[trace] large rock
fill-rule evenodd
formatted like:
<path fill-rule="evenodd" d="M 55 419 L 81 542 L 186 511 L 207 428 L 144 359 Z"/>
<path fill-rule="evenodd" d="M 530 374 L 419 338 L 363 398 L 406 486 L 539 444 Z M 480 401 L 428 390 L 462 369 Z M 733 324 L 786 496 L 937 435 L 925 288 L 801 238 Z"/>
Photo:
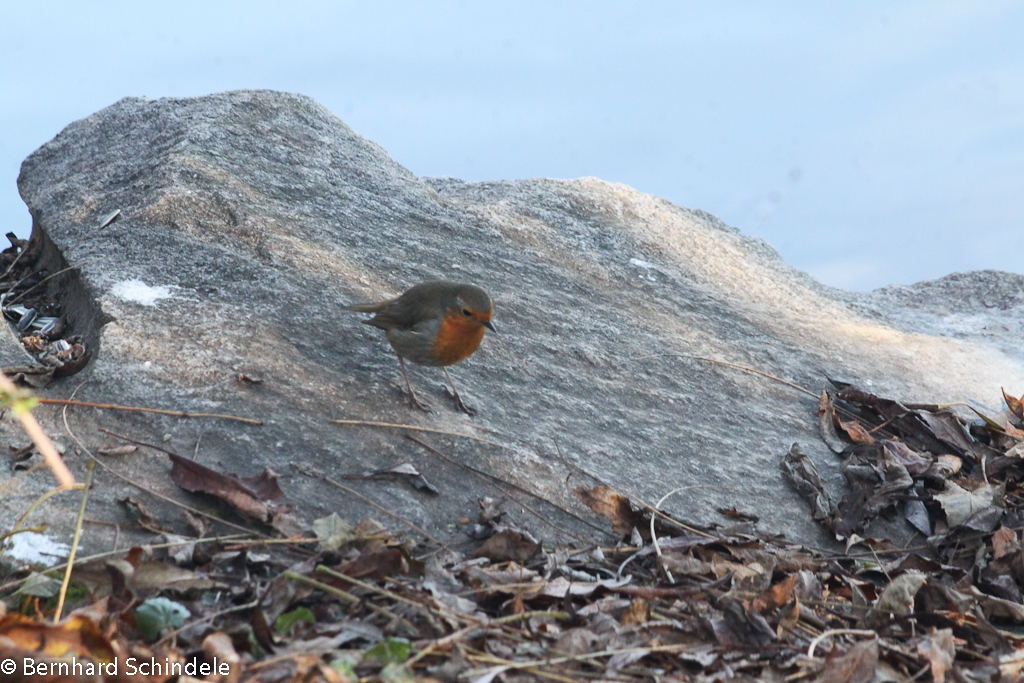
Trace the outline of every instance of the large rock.
<path fill-rule="evenodd" d="M 429 433 L 420 436 L 459 461 L 517 483 L 592 520 L 570 489 L 591 480 L 568 471 L 557 453 L 606 481 L 653 501 L 678 488 L 665 507 L 696 522 L 726 522 L 714 509 L 731 506 L 761 516 L 761 528 L 820 545 L 827 539 L 780 474 L 778 458 L 799 441 L 837 492 L 843 488 L 836 459 L 818 438 L 815 400 L 764 376 L 692 358 L 713 358 L 758 370 L 818 392 L 830 375 L 906 401 L 948 402 L 972 400 L 998 411 L 1000 386 L 1024 392 L 1020 351 L 1022 277 L 1003 273 L 970 274 L 862 296 L 825 287 L 783 262 L 771 248 L 708 215 L 595 178 L 469 183 L 450 178 L 418 178 L 308 97 L 277 92 L 245 91 L 188 99 L 128 98 L 70 126 L 24 161 L 19 190 L 37 216 L 36 233 L 52 242 L 55 260 L 81 267 L 72 283 L 78 329 L 96 350 L 89 368 L 42 391 L 43 395 L 99 402 L 259 417 L 266 425 L 69 408 L 68 425 L 89 448 L 117 443 L 101 427 L 147 442 L 160 443 L 218 469 L 250 476 L 267 466 L 282 474 L 286 496 L 307 521 L 335 510 L 353 520 L 369 515 L 397 525 L 356 498 L 289 466 L 298 461 L 336 477 L 412 461 L 441 491 L 435 498 L 389 482 L 353 481 L 349 485 L 448 542 L 462 540 L 457 518 L 474 515 L 479 496 L 503 494 L 389 429 L 331 425 L 334 418 L 404 423 L 472 435 L 500 445 Z M 442 391 L 440 370 L 414 368 L 413 381 L 435 408 L 429 416 L 411 408 L 398 391 L 399 365 L 380 333 L 340 307 L 397 294 L 411 284 L 438 277 L 473 282 L 491 292 L 498 332 L 452 374 L 479 413 L 474 419 L 456 412 Z M 164 455 L 141 451 L 114 461 L 120 472 L 167 496 L 203 505 L 171 484 Z M 124 524 L 128 519 L 115 501 L 133 490 L 101 470 L 87 516 Z M 39 472 L 20 481 L 1 503 L 6 525 L 51 481 Z M 36 410 L 79 476 L 85 468 L 55 409 Z M 62 539 L 79 503 L 68 495 L 52 499 L 42 514 Z M 555 538 L 553 530 L 510 501 L 505 507 L 539 536 Z M 579 523 L 534 501 L 527 502 L 560 527 L 579 531 Z M 181 524 L 181 512 L 141 494 L 169 524 Z M 106 526 L 88 527 L 84 543 L 107 548 Z M 121 218 L 101 229 L 100 220 L 118 208 Z M 239 372 L 264 378 L 256 385 L 239 380 Z M 24 443 L 7 417 L 8 438 Z"/>

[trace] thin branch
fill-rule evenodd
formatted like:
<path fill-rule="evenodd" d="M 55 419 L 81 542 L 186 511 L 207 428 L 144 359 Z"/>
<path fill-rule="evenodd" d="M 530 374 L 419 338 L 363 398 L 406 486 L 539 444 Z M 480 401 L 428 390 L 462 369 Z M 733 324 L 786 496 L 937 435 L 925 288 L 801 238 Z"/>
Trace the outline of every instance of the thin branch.
<path fill-rule="evenodd" d="M 360 598 L 348 592 L 310 578 L 292 571 L 287 571 L 284 575 L 286 578 L 306 584 L 314 588 L 343 599 L 353 603 L 357 603 L 362 602 Z M 400 617 L 392 612 L 369 601 L 363 603 L 370 609 L 387 618 L 392 621 L 400 623 L 412 632 L 417 634 L 420 632 L 410 622 L 405 619 Z"/>
<path fill-rule="evenodd" d="M 347 486 L 311 468 L 295 463 L 291 463 L 291 467 L 303 473 L 320 479 L 337 487 L 361 500 L 372 507 L 398 521 L 417 532 L 443 549 L 453 552 L 451 548 L 417 525 L 380 505 Z"/>
<path fill-rule="evenodd" d="M 224 414 L 204 413 L 192 413 L 170 410 L 97 403 L 60 399 L 41 399 L 37 400 L 43 404 L 67 405 L 116 410 L 162 414 L 182 418 L 214 418 L 232 420 L 257 425 L 264 425 L 263 421 L 254 419 Z"/>
<path fill-rule="evenodd" d="M 817 636 L 810 642 L 807 654 L 809 659 L 814 657 L 814 653 L 817 646 L 823 640 L 829 637 L 837 635 L 858 635 L 878 637 L 878 633 L 871 630 L 847 629 L 832 629 L 824 632 Z"/>
<path fill-rule="evenodd" d="M 254 601 L 246 604 L 233 606 L 193 621 L 169 633 L 152 645 L 156 647 L 163 643 L 169 641 L 186 630 L 200 624 L 212 621 L 222 616 L 236 612 L 254 608 L 259 605 L 260 599 Z"/>
<path fill-rule="evenodd" d="M 443 430 L 434 428 L 422 427 L 414 425 L 358 420 L 349 420 L 337 419 L 328 421 L 332 424 L 356 426 L 365 426 L 394 429 L 407 429 L 413 431 L 427 432 L 468 439 L 494 446 L 507 450 L 515 450 L 510 447 L 496 442 L 471 435 Z"/>
<path fill-rule="evenodd" d="M 187 545 L 191 543 L 200 544 L 219 542 L 236 539 L 250 534 L 230 534 L 222 536 L 205 538 L 191 538 L 162 544 L 146 545 L 149 550 L 163 549 Z M 78 559 L 80 565 L 97 560 L 129 553 L 132 547 L 98 553 Z M 0 586 L 0 592 L 19 586 L 27 580 L 27 577 L 7 582 Z M 67 563 L 62 563 L 49 568 L 47 571 L 61 571 L 67 567 Z M 32 529 L 23 529 L 27 531 Z"/>
<path fill-rule="evenodd" d="M 89 259 L 78 265 L 67 267 L 52 274 L 44 278 L 34 285 L 30 287 L 9 301 L 4 302 L 4 306 L 9 306 L 15 303 L 25 296 L 25 295 L 49 280 L 71 270 L 80 268 L 83 265 L 90 260 L 97 260 L 95 259 Z"/>
<path fill-rule="evenodd" d="M 17 255 L 5 272 L 1 276 L 0 274 L 0 279 L 6 278 L 11 272 L 25 253 L 27 252 L 27 248 L 21 248 L 20 252 Z"/>
<path fill-rule="evenodd" d="M 745 366 L 729 362 L 711 358 L 679 353 L 661 353 L 646 356 L 626 357 L 629 360 L 642 360 L 660 357 L 677 357 L 707 362 L 737 369 L 764 377 L 780 383 L 812 397 L 817 401 L 818 395 L 798 385 L 768 373 Z"/>
<path fill-rule="evenodd" d="M 43 457 L 62 487 L 66 488 L 75 484 L 75 479 L 64 463 L 61 457 L 30 411 L 15 408 L 14 411 L 21 422 L 23 428 L 36 445 Z M 0 391 L 5 392 L 13 399 L 18 391 L 17 387 L 4 373 L 0 372 Z M 37 399 L 41 404 L 46 399 Z"/>
<path fill-rule="evenodd" d="M 605 529 L 582 518 L 551 501 L 512 482 L 507 481 L 466 464 L 457 461 L 413 435 L 407 433 L 406 438 L 416 443 L 447 462 L 471 472 L 493 483 L 511 487 L 531 497 L 550 505 L 566 515 L 604 534 L 609 534 Z M 500 491 L 532 514 L 544 523 L 558 531 L 574 538 L 585 544 L 589 541 L 558 526 L 530 507 L 499 487 Z"/>
<path fill-rule="evenodd" d="M 404 597 L 386 589 L 339 572 L 323 565 L 317 565 L 316 571 L 349 582 L 366 590 L 408 605 L 420 612 L 435 628 L 438 617 L 442 619 L 448 616 L 464 623 L 475 621 L 451 611 L 446 615 L 422 603 Z"/>
<path fill-rule="evenodd" d="M 77 518 L 75 530 L 64 576 L 59 593 L 59 599 L 56 608 L 53 621 L 59 624 L 77 552 L 78 544 L 81 534 L 85 511 L 88 499 L 94 471 L 94 462 L 90 460 L 88 464 L 80 508 Z"/>
<path fill-rule="evenodd" d="M 483 624 L 471 625 L 431 642 L 422 650 L 404 663 L 409 668 L 415 662 L 431 653 L 434 649 L 444 646 L 470 633 L 475 630 L 488 629 L 519 621 L 535 618 L 552 618 L 568 622 L 572 618 L 568 613 L 553 611 L 528 611 L 491 620 Z"/>
<path fill-rule="evenodd" d="M 107 472 L 139 489 L 172 505 L 197 515 L 256 536 L 267 536 L 261 532 L 233 523 L 197 509 L 175 500 L 152 489 L 136 482 L 110 467 L 97 458 L 84 444 L 70 428 L 67 418 L 66 405 L 63 414 L 63 419 L 65 430 L 87 456 Z"/>

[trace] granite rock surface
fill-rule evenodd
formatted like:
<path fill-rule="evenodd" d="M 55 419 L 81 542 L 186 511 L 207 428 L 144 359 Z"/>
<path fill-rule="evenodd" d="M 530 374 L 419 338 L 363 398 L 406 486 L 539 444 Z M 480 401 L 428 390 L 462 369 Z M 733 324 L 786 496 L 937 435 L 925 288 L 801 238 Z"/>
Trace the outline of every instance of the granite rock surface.
<path fill-rule="evenodd" d="M 335 511 L 354 522 L 369 515 L 397 528 L 399 524 L 306 470 L 339 477 L 411 462 L 441 490 L 435 497 L 392 482 L 353 481 L 350 487 L 452 544 L 466 541 L 459 518 L 476 516 L 479 497 L 506 495 L 388 428 L 335 425 L 332 418 L 410 424 L 476 438 L 422 432 L 419 437 L 453 458 L 529 489 L 592 523 L 604 524 L 581 506 L 571 488 L 594 482 L 564 461 L 650 501 L 676 490 L 664 507 L 697 523 L 729 523 L 715 508 L 734 508 L 760 516 L 760 528 L 819 546 L 830 542 L 780 472 L 778 458 L 798 441 L 839 495 L 844 487 L 837 461 L 818 436 L 815 399 L 773 379 L 702 358 L 751 368 L 818 393 L 832 376 L 907 402 L 970 401 L 998 412 L 1001 388 L 1024 393 L 1021 337 L 1024 277 L 1002 272 L 969 273 L 863 295 L 831 289 L 785 263 L 773 249 L 710 216 L 599 178 L 473 182 L 416 176 L 309 97 L 272 91 L 242 91 L 186 99 L 127 98 L 68 127 L 24 162 L 18 184 L 40 237 L 53 242 L 53 261 L 79 267 L 61 287 L 74 292 L 77 330 L 96 348 L 90 367 L 41 391 L 43 396 L 260 418 L 264 426 L 87 408 L 68 408 L 67 426 L 88 449 L 119 444 L 101 428 L 168 448 L 216 469 L 248 476 L 271 467 L 298 516 L 309 521 Z M 451 373 L 478 415 L 471 418 L 452 409 L 439 369 L 413 367 L 412 380 L 435 410 L 424 415 L 399 394 L 399 364 L 381 334 L 341 306 L 395 295 L 414 283 L 439 277 L 476 283 L 492 294 L 498 331 Z M 99 470 L 88 516 L 129 525 L 119 499 L 140 495 L 170 526 L 182 526 L 182 512 Z M 174 486 L 165 455 L 146 449 L 107 462 L 128 478 L 191 506 L 209 503 Z M 516 493 L 542 514 L 543 522 L 509 499 L 504 506 L 519 523 L 548 540 L 572 534 L 609 542 L 576 519 Z M 19 478 L 0 504 L 0 522 L 9 525 L 50 482 L 45 471 Z M 44 405 L 36 411 L 80 477 L 86 460 L 65 428 L 62 410 Z M 55 538 L 66 536 L 79 502 L 67 495 L 42 512 Z M 109 548 L 109 527 L 87 529 L 85 545 Z M 26 442 L 8 415 L 2 428 L 11 442 Z M 4 361 L 21 352 L 5 340 Z M 118 221 L 98 227 L 116 209 Z"/>

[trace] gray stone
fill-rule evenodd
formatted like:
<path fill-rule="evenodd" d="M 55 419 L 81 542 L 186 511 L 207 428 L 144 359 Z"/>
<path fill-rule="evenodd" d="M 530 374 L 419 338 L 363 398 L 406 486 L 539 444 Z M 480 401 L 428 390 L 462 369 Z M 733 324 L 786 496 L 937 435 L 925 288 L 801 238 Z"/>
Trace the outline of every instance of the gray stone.
<path fill-rule="evenodd" d="M 466 539 L 455 521 L 476 515 L 478 497 L 503 494 L 389 429 L 331 425 L 334 418 L 404 423 L 471 435 L 502 445 L 427 433 L 419 436 L 455 459 L 526 487 L 602 526 L 570 490 L 592 480 L 567 470 L 557 454 L 618 487 L 653 501 L 677 489 L 664 507 L 693 522 L 727 522 L 714 508 L 735 507 L 761 516 L 761 529 L 818 545 L 829 542 L 778 468 L 779 458 L 799 441 L 839 498 L 843 487 L 836 458 L 819 439 L 815 399 L 773 379 L 695 357 L 743 365 L 818 393 L 830 375 L 906 401 L 949 402 L 971 400 L 999 411 L 1001 386 L 1024 392 L 1019 340 L 1022 317 L 1021 275 L 974 273 L 862 295 L 830 289 L 786 264 L 770 246 L 697 211 L 600 179 L 467 182 L 451 178 L 418 178 L 309 97 L 269 91 L 243 91 L 189 99 L 128 98 L 70 126 L 24 161 L 18 188 L 59 257 L 81 268 L 73 283 L 78 329 L 96 349 L 89 368 L 40 392 L 44 396 L 261 418 L 266 425 L 69 408 L 68 426 L 90 448 L 117 444 L 100 427 L 155 444 L 170 433 L 167 447 L 223 471 L 252 476 L 266 466 L 280 473 L 287 498 L 307 522 L 335 511 L 352 522 L 370 515 L 397 529 L 400 525 L 335 487 L 290 468 L 303 462 L 336 477 L 411 462 L 442 491 L 436 498 L 390 482 L 348 482 L 363 494 L 453 545 Z M 422 415 L 399 394 L 399 365 L 382 335 L 340 306 L 395 295 L 414 283 L 437 278 L 474 282 L 492 294 L 499 336 L 488 335 L 477 354 L 451 371 L 477 417 L 456 413 L 443 390 L 440 370 L 412 367 L 413 382 L 435 411 Z M 165 456 L 146 450 L 113 461 L 118 471 L 164 495 L 201 506 L 207 503 L 174 487 Z M 128 520 L 115 501 L 134 489 L 100 470 L 88 516 L 124 524 Z M 6 526 L 52 481 L 41 472 L 18 480 L 0 506 Z M 61 411 L 44 405 L 36 411 L 80 477 L 85 465 L 65 433 Z M 64 541 L 78 497 L 63 493 L 39 514 Z M 517 494 L 559 528 L 608 542 L 578 522 Z M 504 507 L 540 538 L 556 538 L 552 528 L 509 500 Z M 109 548 L 110 529 L 93 525 L 83 539 L 89 548 Z M 182 512 L 143 496 L 168 524 L 181 526 Z M 25 443 L 8 416 L 3 423 L 8 439 Z M 260 375 L 264 384 L 239 382 L 239 372 Z M 118 221 L 98 227 L 117 208 Z"/>

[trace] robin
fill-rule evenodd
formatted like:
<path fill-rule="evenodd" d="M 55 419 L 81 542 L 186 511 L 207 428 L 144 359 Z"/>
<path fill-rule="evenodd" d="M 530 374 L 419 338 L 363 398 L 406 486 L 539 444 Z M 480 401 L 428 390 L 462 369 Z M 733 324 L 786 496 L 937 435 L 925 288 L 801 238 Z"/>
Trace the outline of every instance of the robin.
<path fill-rule="evenodd" d="M 493 306 L 492 301 L 483 289 L 473 285 L 440 280 L 422 283 L 412 287 L 396 298 L 376 303 L 351 305 L 346 310 L 376 314 L 371 318 L 361 322 L 383 329 L 389 342 L 399 358 L 408 393 L 413 405 L 427 412 L 431 409 L 415 395 L 406 371 L 404 360 L 423 366 L 440 366 L 448 379 L 457 408 L 470 415 L 477 412 L 463 402 L 446 368 L 464 360 L 474 353 L 482 341 L 486 328 L 497 333 L 491 321 Z"/>

